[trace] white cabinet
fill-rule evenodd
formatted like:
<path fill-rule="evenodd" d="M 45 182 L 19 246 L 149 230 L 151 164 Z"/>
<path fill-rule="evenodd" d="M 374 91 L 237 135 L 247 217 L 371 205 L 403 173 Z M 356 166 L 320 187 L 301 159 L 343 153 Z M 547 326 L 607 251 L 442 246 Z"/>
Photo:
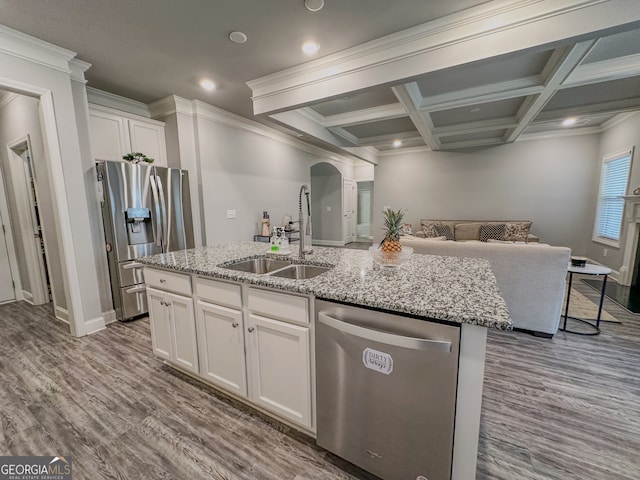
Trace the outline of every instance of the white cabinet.
<path fill-rule="evenodd" d="M 309 328 L 249 313 L 248 317 L 246 338 L 249 387 L 249 397 L 258 405 L 307 428 L 312 428 L 311 401 L 310 336 Z"/>
<path fill-rule="evenodd" d="M 190 277 L 186 275 L 145 268 L 145 274 L 153 350 L 156 355 L 190 372 L 198 373 L 198 356 L 195 315 L 194 307 L 191 292 Z"/>
<path fill-rule="evenodd" d="M 166 143 L 165 138 L 164 123 L 147 118 L 92 104 L 89 111 L 90 115 L 90 136 L 93 153 L 96 160 L 122 160 L 122 156 L 131 152 L 141 152 L 155 160 L 154 165 L 167 166 Z"/>
<path fill-rule="evenodd" d="M 244 345 L 244 327 L 242 311 L 213 304 L 199 300 L 196 305 L 197 311 L 197 330 L 199 345 L 200 375 L 207 380 L 221 387 L 244 397 L 247 397 L 246 369 Z"/>
<path fill-rule="evenodd" d="M 309 323 L 309 302 L 307 297 L 276 292 L 250 287 L 248 291 L 248 312 L 245 337 L 249 391 L 249 398 L 258 405 L 307 428 L 312 428 L 312 408 L 311 339 Z"/>

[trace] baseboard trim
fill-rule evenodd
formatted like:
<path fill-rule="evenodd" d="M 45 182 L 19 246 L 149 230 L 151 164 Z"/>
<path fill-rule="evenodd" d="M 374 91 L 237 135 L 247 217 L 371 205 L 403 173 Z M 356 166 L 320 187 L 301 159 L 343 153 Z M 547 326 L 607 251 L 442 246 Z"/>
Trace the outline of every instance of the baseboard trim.
<path fill-rule="evenodd" d="M 55 317 L 59 320 L 67 324 L 69 324 L 69 314 L 68 310 L 63 308 L 59 306 L 55 306 L 54 310 L 55 314 Z"/>
<path fill-rule="evenodd" d="M 340 247 L 345 245 L 345 242 L 343 241 L 320 240 L 315 240 L 315 238 L 312 242 L 312 245 L 323 246 L 333 246 Z"/>
<path fill-rule="evenodd" d="M 105 324 L 106 325 L 113 323 L 117 321 L 116 313 L 114 309 L 112 309 L 105 312 L 103 312 L 103 316 Z"/>
<path fill-rule="evenodd" d="M 84 323 L 84 335 L 89 335 L 106 329 L 105 320 L 104 316 L 100 316 L 89 320 Z"/>
<path fill-rule="evenodd" d="M 618 270 L 614 270 L 612 269 L 612 271 L 609 275 L 609 277 L 619 283 L 619 279 L 620 273 Z M 608 268 L 612 268 L 604 265 L 588 257 L 587 256 L 588 263 L 592 263 L 601 266 Z"/>
<path fill-rule="evenodd" d="M 31 305 L 35 305 L 33 301 L 33 296 L 30 292 L 23 290 L 22 291 L 22 299 Z"/>

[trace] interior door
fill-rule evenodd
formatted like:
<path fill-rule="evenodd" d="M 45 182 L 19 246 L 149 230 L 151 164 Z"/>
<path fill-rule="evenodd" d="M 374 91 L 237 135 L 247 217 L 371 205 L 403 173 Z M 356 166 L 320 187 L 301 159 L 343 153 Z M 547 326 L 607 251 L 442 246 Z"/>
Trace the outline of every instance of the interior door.
<path fill-rule="evenodd" d="M 343 183 L 343 216 L 344 220 L 343 225 L 344 240 L 345 244 L 348 243 L 354 242 L 356 238 L 356 219 L 355 212 L 357 200 L 357 185 L 355 181 L 345 179 Z"/>
<path fill-rule="evenodd" d="M 7 242 L 6 241 L 6 232 L 1 214 L 0 217 L 0 225 L 2 225 L 0 231 L 0 303 L 3 303 L 15 300 L 16 296 L 15 295 L 14 283 L 10 266 Z"/>

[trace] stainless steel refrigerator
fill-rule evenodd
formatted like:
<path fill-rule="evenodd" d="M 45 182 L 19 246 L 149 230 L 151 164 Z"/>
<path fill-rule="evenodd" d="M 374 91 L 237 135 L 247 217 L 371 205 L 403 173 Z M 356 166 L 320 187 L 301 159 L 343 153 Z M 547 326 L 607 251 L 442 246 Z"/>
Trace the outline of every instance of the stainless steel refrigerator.
<path fill-rule="evenodd" d="M 101 161 L 96 164 L 98 182 L 101 182 L 103 197 L 101 204 L 113 301 L 117 319 L 123 321 L 148 313 L 147 300 L 142 265 L 136 259 L 143 256 L 180 250 L 194 247 L 193 228 L 188 173 L 184 170 L 153 166 L 148 164 L 108 161 Z"/>

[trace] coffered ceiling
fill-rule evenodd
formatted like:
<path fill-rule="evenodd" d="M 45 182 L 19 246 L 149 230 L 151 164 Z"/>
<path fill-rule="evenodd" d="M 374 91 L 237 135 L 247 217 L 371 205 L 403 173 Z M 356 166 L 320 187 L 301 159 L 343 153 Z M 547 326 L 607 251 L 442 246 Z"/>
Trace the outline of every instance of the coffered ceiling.
<path fill-rule="evenodd" d="M 433 150 L 459 149 L 513 142 L 522 134 L 556 131 L 565 128 L 599 127 L 619 114 L 640 109 L 640 29 L 631 30 L 603 36 L 598 35 L 547 47 L 540 47 L 472 62 L 425 74 L 406 82 L 358 91 L 326 101 L 314 102 L 298 111 L 353 146 L 373 147 L 379 151 L 395 148 L 393 142 L 401 141 L 403 147 L 427 146 Z M 568 118 L 575 118 L 575 123 L 569 127 L 561 124 Z"/>

